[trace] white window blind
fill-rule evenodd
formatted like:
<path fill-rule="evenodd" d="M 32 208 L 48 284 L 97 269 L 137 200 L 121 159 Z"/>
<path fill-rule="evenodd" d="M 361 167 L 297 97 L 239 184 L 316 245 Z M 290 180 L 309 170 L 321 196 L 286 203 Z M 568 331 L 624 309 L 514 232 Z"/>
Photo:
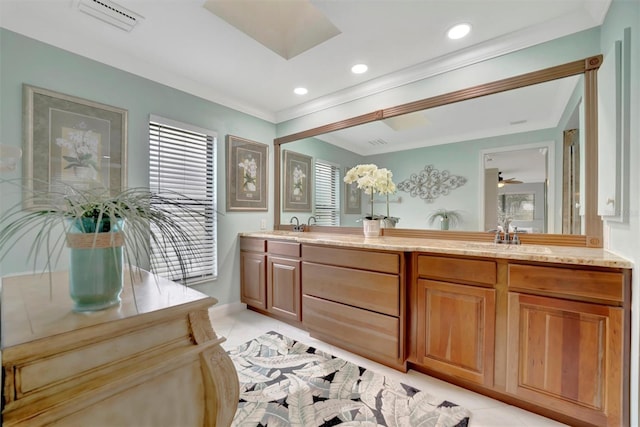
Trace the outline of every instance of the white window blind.
<path fill-rule="evenodd" d="M 339 203 L 340 197 L 340 171 L 339 167 L 318 159 L 315 163 L 315 206 L 314 215 L 318 225 L 340 226 L 340 207 Z"/>
<path fill-rule="evenodd" d="M 176 217 L 186 228 L 198 230 L 196 250 L 187 261 L 189 270 L 187 282 L 191 284 L 203 280 L 211 279 L 217 277 L 216 180 L 216 133 L 190 125 L 151 115 L 149 124 L 150 162 L 150 188 L 152 192 L 170 197 L 176 192 L 186 196 L 190 199 L 184 202 L 199 214 L 195 216 L 183 215 Z M 165 248 L 154 247 L 152 262 L 158 274 L 171 280 L 181 279 L 180 265 L 175 251 Z M 170 210 L 171 206 L 165 204 L 164 208 Z M 169 266 L 165 261 L 165 257 L 169 259 Z M 164 251 L 164 257 L 159 251 Z"/>

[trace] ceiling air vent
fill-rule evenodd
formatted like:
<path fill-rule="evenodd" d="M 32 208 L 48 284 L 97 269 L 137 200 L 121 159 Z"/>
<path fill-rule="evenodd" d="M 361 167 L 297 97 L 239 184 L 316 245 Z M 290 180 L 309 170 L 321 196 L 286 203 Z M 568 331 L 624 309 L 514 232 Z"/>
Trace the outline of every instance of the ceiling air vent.
<path fill-rule="evenodd" d="M 387 141 L 379 138 L 378 139 L 370 140 L 367 142 L 371 145 L 376 146 L 383 145 L 387 145 Z"/>
<path fill-rule="evenodd" d="M 129 32 L 139 23 L 145 18 L 127 8 L 108 0 L 78 0 L 77 6 L 80 11 L 116 27 L 125 31 Z"/>

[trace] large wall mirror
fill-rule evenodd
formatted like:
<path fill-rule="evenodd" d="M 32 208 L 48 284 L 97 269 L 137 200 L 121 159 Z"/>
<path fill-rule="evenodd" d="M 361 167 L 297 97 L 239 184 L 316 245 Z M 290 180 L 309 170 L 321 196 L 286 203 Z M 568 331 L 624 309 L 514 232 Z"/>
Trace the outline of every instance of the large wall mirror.
<path fill-rule="evenodd" d="M 492 232 L 508 216 L 510 225 L 523 233 L 523 242 L 602 247 L 602 224 L 596 209 L 597 161 L 596 72 L 602 57 L 598 56 L 382 110 L 275 139 L 275 176 L 276 228 L 288 228 L 292 215 L 303 221 L 313 215 L 319 221 L 314 230 L 357 232 L 359 221 L 370 209 L 369 196 L 360 193 L 342 182 L 347 169 L 357 164 L 372 163 L 393 171 L 393 181 L 403 189 L 387 198 L 374 196 L 374 213 L 399 218 L 398 224 L 389 224 L 384 235 L 418 236 L 454 239 L 489 240 Z M 443 211 L 453 211 L 457 220 L 444 232 L 439 221 L 430 221 L 432 214 Z M 304 189 L 309 200 L 304 209 L 298 211 L 290 209 L 292 197 L 299 197 Z M 304 178 L 307 187 L 286 188 L 285 182 L 294 182 L 295 178 L 284 175 L 295 173 Z M 285 164 L 284 158 L 302 159 L 294 166 Z"/>

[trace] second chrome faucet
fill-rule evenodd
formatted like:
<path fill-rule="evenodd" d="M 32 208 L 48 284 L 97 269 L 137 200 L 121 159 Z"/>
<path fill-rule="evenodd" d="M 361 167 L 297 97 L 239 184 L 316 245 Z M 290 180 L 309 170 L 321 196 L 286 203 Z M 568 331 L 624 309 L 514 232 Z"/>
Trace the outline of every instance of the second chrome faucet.
<path fill-rule="evenodd" d="M 305 229 L 305 224 L 300 224 L 299 220 L 296 216 L 292 216 L 289 223 L 293 225 L 293 231 L 298 232 L 303 232 Z M 306 225 L 310 227 L 312 225 L 312 221 L 313 219 L 313 224 L 316 224 L 316 219 L 314 216 L 310 216 Z M 294 223 L 295 220 L 295 225 Z"/>
<path fill-rule="evenodd" d="M 292 216 L 290 220 L 290 224 L 293 224 L 293 231 L 296 232 L 303 232 L 304 230 L 304 224 L 300 224 L 299 221 L 299 220 L 296 216 Z M 294 220 L 295 220 L 295 224 L 294 225 Z"/>

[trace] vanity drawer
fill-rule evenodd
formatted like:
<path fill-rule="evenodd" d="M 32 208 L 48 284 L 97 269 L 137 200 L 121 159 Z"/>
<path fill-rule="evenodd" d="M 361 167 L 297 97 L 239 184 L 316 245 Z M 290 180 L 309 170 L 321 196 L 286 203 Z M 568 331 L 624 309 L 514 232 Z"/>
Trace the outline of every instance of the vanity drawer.
<path fill-rule="evenodd" d="M 546 295 L 553 295 L 564 296 L 574 299 L 596 300 L 600 302 L 617 305 L 621 305 L 624 299 L 625 277 L 621 272 L 612 272 L 530 265 L 514 264 L 508 264 L 508 285 L 510 290 L 529 291 Z"/>
<path fill-rule="evenodd" d="M 322 298 L 327 299 L 393 316 L 399 316 L 400 302 L 400 290 L 399 277 L 395 275 L 316 264 L 303 261 L 302 274 L 303 294 L 311 295 Z"/>
<path fill-rule="evenodd" d="M 245 237 L 240 237 L 240 249 L 245 251 L 264 252 L 266 251 L 266 240 L 264 239 L 251 238 Z"/>
<path fill-rule="evenodd" d="M 292 242 L 277 241 L 267 240 L 267 251 L 269 254 L 296 257 L 296 258 L 300 257 L 300 243 Z"/>
<path fill-rule="evenodd" d="M 302 256 L 304 261 L 327 264 L 344 267 L 375 271 L 394 274 L 399 274 L 400 266 L 400 256 L 396 253 L 389 253 L 335 248 L 307 245 L 303 245 L 302 250 Z"/>
<path fill-rule="evenodd" d="M 304 326 L 313 332 L 325 335 L 328 339 L 339 342 L 342 347 L 369 358 L 380 357 L 384 359 L 397 359 L 399 355 L 399 318 L 388 316 L 306 295 L 303 295 Z"/>
<path fill-rule="evenodd" d="M 425 255 L 419 255 L 417 263 L 418 275 L 421 277 L 426 277 L 458 282 L 476 283 L 486 285 L 494 285 L 497 280 L 497 267 L 495 261 L 486 260 L 454 258 Z"/>

